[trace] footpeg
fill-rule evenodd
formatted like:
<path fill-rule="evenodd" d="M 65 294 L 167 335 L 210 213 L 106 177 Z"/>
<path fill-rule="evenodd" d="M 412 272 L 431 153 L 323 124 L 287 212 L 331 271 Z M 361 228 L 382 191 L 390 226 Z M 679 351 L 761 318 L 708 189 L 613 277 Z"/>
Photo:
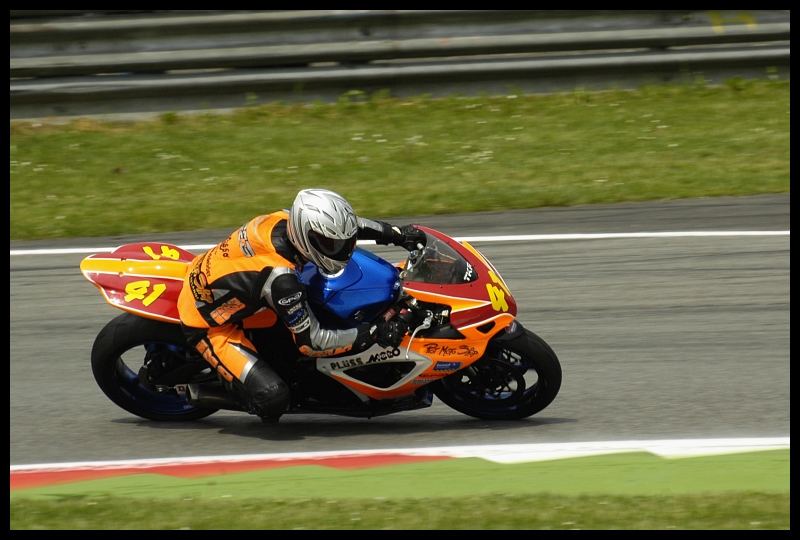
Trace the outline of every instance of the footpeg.
<path fill-rule="evenodd" d="M 187 402 L 192 406 L 239 411 L 245 411 L 245 409 L 223 386 L 202 386 L 198 384 L 188 384 L 186 394 Z"/>

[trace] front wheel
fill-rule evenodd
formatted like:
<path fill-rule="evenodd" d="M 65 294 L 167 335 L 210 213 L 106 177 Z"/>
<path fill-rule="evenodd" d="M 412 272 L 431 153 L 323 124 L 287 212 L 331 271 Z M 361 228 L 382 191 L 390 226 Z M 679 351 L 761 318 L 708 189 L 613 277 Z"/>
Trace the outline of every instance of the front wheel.
<path fill-rule="evenodd" d="M 554 400 L 561 386 L 562 370 L 557 356 L 545 341 L 531 331 L 525 330 L 517 336 L 509 339 L 495 339 L 490 342 L 483 357 L 469 366 L 434 383 L 434 394 L 454 410 L 475 418 L 490 420 L 513 420 L 526 418 L 543 410 Z"/>
<path fill-rule="evenodd" d="M 216 380 L 216 376 L 207 363 L 190 349 L 179 325 L 142 318 L 129 313 L 123 313 L 112 320 L 102 329 L 95 340 L 91 355 L 91 364 L 94 377 L 99 387 L 110 400 L 123 409 L 142 418 L 159 421 L 186 421 L 199 419 L 211 415 L 219 409 L 198 407 L 188 404 L 185 393 L 179 390 L 186 384 Z"/>

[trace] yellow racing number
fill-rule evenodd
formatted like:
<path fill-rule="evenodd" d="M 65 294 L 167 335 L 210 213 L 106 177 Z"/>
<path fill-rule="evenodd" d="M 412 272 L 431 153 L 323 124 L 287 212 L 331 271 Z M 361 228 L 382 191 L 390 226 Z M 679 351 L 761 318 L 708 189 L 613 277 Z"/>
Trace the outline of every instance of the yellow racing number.
<path fill-rule="evenodd" d="M 492 306 L 495 311 L 508 311 L 508 305 L 505 299 L 504 291 L 495 286 L 491 284 L 487 284 L 486 286 Z"/>
<path fill-rule="evenodd" d="M 150 291 L 150 281 L 146 280 L 141 280 L 128 283 L 125 288 L 126 295 L 123 299 L 127 302 L 130 302 L 134 300 L 141 300 L 144 306 L 148 306 L 154 302 L 167 288 L 165 284 L 157 284 L 152 287 L 152 291 Z"/>
<path fill-rule="evenodd" d="M 491 271 L 488 271 L 489 276 L 496 285 L 490 284 L 487 283 L 486 287 L 494 310 L 506 312 L 509 309 L 507 301 L 505 299 L 506 296 L 511 297 L 511 294 L 501 278 Z"/>
<path fill-rule="evenodd" d="M 165 257 L 174 260 L 178 260 L 180 256 L 177 250 L 161 245 L 161 254 L 156 254 L 150 246 L 143 247 L 143 251 L 148 255 L 155 260 L 162 259 L 160 258 Z"/>

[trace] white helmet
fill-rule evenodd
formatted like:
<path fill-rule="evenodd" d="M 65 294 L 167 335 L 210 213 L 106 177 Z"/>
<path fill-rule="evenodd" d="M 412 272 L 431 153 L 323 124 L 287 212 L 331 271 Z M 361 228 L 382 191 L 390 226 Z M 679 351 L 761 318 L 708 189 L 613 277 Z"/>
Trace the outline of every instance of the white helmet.
<path fill-rule="evenodd" d="M 307 189 L 299 192 L 290 210 L 287 230 L 289 240 L 304 257 L 329 274 L 336 274 L 345 268 L 356 246 L 358 229 L 357 216 L 348 202 L 341 196 L 331 191 L 322 189 Z"/>

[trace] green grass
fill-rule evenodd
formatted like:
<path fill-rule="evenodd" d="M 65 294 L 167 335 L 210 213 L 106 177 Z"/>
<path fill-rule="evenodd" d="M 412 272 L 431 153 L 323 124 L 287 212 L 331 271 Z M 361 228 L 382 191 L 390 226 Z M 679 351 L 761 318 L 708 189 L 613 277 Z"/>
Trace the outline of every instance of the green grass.
<path fill-rule="evenodd" d="M 528 463 L 500 464 L 476 458 L 468 458 L 350 470 L 308 465 L 186 478 L 151 473 L 99 479 L 11 491 L 11 529 L 52 528 L 154 529 L 201 528 L 301 528 L 334 529 L 379 528 L 430 529 L 555 528 L 626 529 L 649 528 L 709 529 L 790 528 L 790 449 L 673 459 L 666 459 L 643 451 Z"/>
<path fill-rule="evenodd" d="M 634 91 L 580 92 L 553 95 L 431 99 L 345 98 L 334 104 L 274 104 L 244 109 L 231 115 L 162 115 L 159 119 L 132 123 L 106 123 L 85 118 L 66 124 L 42 122 L 12 122 L 10 129 L 10 240 L 104 236 L 238 227 L 251 217 L 290 205 L 298 189 L 324 186 L 346 196 L 360 215 L 378 218 L 417 215 L 684 198 L 788 192 L 790 188 L 790 86 L 788 81 L 732 81 L 719 87 L 696 85 L 649 87 Z"/>
<path fill-rule="evenodd" d="M 789 494 L 735 492 L 722 495 L 638 496 L 631 497 L 600 495 L 570 497 L 550 494 L 520 495 L 492 494 L 480 497 L 421 499 L 359 499 L 351 500 L 313 499 L 212 501 L 206 500 L 152 500 L 143 505 L 142 500 L 113 497 L 96 500 L 78 497 L 54 501 L 24 501 L 12 499 L 10 503 L 10 530 L 143 529 L 153 530 L 206 529 L 341 529 L 346 530 L 369 529 L 441 530 L 456 529 L 593 529 L 646 530 L 650 529 L 715 530 L 790 529 L 790 498 Z"/>

